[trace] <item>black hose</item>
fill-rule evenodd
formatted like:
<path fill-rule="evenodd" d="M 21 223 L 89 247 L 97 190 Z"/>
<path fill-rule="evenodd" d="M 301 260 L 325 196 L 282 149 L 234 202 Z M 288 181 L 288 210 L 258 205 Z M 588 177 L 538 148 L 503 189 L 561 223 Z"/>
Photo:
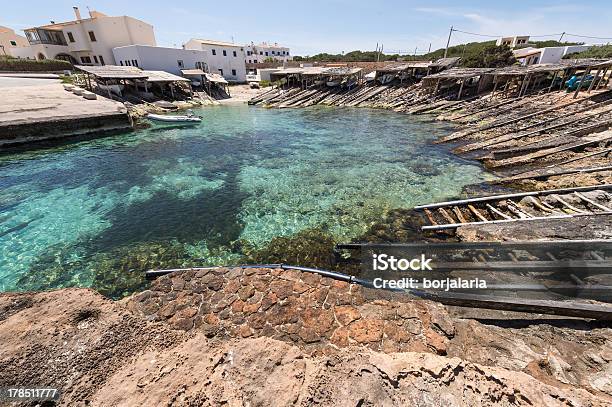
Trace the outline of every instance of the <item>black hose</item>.
<path fill-rule="evenodd" d="M 351 283 L 359 284 L 371 287 L 372 286 L 372 282 L 360 279 L 353 276 L 337 272 L 306 267 L 286 265 L 284 264 L 251 264 L 247 265 L 227 266 L 198 267 L 190 268 L 164 269 L 166 270 L 150 270 L 145 272 L 145 277 L 148 279 L 152 279 L 175 272 L 205 270 L 212 270 L 220 268 L 234 268 L 238 267 L 243 269 L 248 268 L 269 268 L 273 269 L 280 268 L 284 270 L 295 270 L 313 273 L 321 275 L 321 276 Z"/>

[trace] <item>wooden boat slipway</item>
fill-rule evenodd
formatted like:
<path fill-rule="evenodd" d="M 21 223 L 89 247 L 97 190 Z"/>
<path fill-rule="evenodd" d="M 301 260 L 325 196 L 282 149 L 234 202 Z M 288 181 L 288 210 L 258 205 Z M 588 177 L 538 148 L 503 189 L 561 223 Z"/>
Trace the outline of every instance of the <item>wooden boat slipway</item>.
<path fill-rule="evenodd" d="M 415 206 L 416 211 L 423 211 L 431 224 L 422 226 L 422 230 L 435 230 L 454 229 L 461 226 L 519 222 L 547 219 L 569 219 L 580 216 L 612 215 L 612 208 L 607 204 L 597 201 L 594 194 L 609 196 L 612 189 L 612 184 L 558 189 L 488 196 Z"/>

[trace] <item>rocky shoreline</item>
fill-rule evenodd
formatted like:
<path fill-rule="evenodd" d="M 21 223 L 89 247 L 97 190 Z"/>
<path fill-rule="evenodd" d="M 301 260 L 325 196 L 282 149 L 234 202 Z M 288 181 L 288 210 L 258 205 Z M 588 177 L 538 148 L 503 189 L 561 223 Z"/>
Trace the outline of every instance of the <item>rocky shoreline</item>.
<path fill-rule="evenodd" d="M 114 302 L 88 289 L 66 289 L 47 292 L 0 295 L 0 382 L 0 386 L 38 384 L 62 389 L 59 405 L 163 405 L 185 406 L 206 405 L 332 405 L 349 406 L 382 405 L 577 405 L 602 406 L 612 404 L 611 345 L 612 329 L 605 324 L 574 319 L 545 318 L 534 314 L 523 320 L 501 311 L 494 318 L 463 319 L 439 304 L 402 297 L 301 272 L 265 269 L 224 269 L 177 272 L 156 279 L 148 290 Z"/>

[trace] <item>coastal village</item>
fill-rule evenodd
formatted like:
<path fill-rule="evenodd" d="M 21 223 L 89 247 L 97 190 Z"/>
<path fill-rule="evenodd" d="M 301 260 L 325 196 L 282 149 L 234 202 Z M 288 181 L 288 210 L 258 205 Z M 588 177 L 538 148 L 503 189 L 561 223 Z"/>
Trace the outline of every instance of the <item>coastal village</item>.
<path fill-rule="evenodd" d="M 62 388 L 57 405 L 352 405 L 612 406 L 612 307 L 610 303 L 612 214 L 612 57 L 589 57 L 584 54 L 610 45 L 578 43 L 539 44 L 527 35 L 499 37 L 492 47 L 506 53 L 509 62 L 466 67 L 465 57 L 450 54 L 448 45 L 441 56 L 427 60 L 413 56 L 391 61 L 321 61 L 295 57 L 287 44 L 268 42 L 239 43 L 187 37 L 179 48 L 158 46 L 154 26 L 137 18 L 89 10 L 86 16 L 74 6 L 74 20 L 31 27 L 19 32 L 0 26 L 0 152 L 7 154 L 40 149 L 58 143 L 109 137 L 168 124 L 198 126 L 207 107 L 245 105 L 252 109 L 375 109 L 447 126 L 450 130 L 431 142 L 486 170 L 488 180 L 444 201 L 422 202 L 412 208 L 393 211 L 359 240 L 344 242 L 275 240 L 266 255 L 252 256 L 248 264 L 183 267 L 179 264 L 140 269 L 132 264 L 106 278 L 128 271 L 136 289 L 123 298 L 107 298 L 88 288 L 0 294 L 0 387 L 38 385 Z M 501 294 L 418 290 L 408 293 L 375 289 L 357 265 L 371 244 L 465 245 L 443 272 L 464 279 L 488 268 Z M 568 253 L 581 249 L 585 273 Z M 572 287 L 552 288 L 558 275 Z M 6 77 L 18 85 L 2 85 Z"/>

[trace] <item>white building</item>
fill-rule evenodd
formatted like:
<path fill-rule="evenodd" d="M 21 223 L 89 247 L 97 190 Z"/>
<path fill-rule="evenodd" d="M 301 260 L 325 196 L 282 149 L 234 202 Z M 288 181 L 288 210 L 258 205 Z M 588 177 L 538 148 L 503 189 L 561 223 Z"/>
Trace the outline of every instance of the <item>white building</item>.
<path fill-rule="evenodd" d="M 528 36 L 515 36 L 513 37 L 502 37 L 498 39 L 497 38 L 496 45 L 498 46 L 502 45 L 506 45 L 513 49 L 519 47 L 523 47 L 528 45 L 528 42 L 530 37 Z"/>
<path fill-rule="evenodd" d="M 0 26 L 0 56 L 5 55 L 13 56 L 13 49 L 18 48 L 24 47 L 28 47 L 28 42 L 26 38 L 22 36 L 16 34 L 15 31 L 7 27 Z"/>
<path fill-rule="evenodd" d="M 589 49 L 593 45 L 570 45 L 572 46 L 550 47 L 536 48 L 530 47 L 514 50 L 513 53 L 518 62 L 524 66 L 539 64 L 549 64 L 558 63 L 564 56 L 569 54 L 583 51 Z"/>
<path fill-rule="evenodd" d="M 197 50 L 206 52 L 208 72 L 213 73 L 217 73 L 221 75 L 230 82 L 246 82 L 246 71 L 244 46 L 238 45 L 231 43 L 219 41 L 198 39 L 192 39 L 184 44 L 183 48 L 187 50 Z"/>
<path fill-rule="evenodd" d="M 181 70 L 198 68 L 208 73 L 208 68 L 207 59 L 208 55 L 207 51 L 163 47 L 142 45 L 130 45 L 114 48 L 113 53 L 116 64 L 122 66 L 134 66 L 146 70 L 155 70 L 168 72 L 181 76 Z"/>
<path fill-rule="evenodd" d="M 30 46 L 26 50 L 22 50 L 15 56 L 42 59 L 62 59 L 84 65 L 94 65 L 117 64 L 113 55 L 113 48 L 135 44 L 156 46 L 153 26 L 140 20 L 127 16 L 112 17 L 96 11 L 89 11 L 89 18 L 82 18 L 78 8 L 74 6 L 75 20 L 61 23 L 54 23 L 24 30 Z"/>
<path fill-rule="evenodd" d="M 256 45 L 252 42 L 245 46 L 246 58 L 245 63 L 261 63 L 269 61 L 274 61 L 283 62 L 292 60 L 292 56 L 290 54 L 290 48 L 278 45 L 277 43 L 271 44 L 264 42 Z"/>

